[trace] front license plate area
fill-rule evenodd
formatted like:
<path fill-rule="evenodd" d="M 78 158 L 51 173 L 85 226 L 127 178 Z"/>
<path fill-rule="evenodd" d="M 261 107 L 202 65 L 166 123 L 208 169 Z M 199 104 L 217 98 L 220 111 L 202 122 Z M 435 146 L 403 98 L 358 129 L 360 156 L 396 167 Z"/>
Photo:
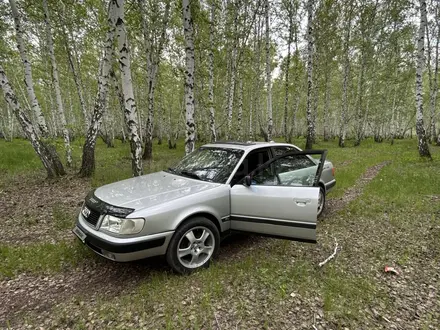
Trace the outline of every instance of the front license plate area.
<path fill-rule="evenodd" d="M 84 243 L 85 243 L 86 234 L 79 228 L 77 226 L 72 230 L 75 235 Z"/>

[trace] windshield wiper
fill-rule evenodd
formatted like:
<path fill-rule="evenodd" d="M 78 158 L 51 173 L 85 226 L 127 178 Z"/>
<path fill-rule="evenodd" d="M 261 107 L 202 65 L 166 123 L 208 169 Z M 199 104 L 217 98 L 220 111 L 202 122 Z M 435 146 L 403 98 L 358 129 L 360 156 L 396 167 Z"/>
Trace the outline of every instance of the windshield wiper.
<path fill-rule="evenodd" d="M 179 172 L 181 174 L 195 179 L 202 180 L 198 175 L 192 172 L 185 170 L 183 170 Z"/>

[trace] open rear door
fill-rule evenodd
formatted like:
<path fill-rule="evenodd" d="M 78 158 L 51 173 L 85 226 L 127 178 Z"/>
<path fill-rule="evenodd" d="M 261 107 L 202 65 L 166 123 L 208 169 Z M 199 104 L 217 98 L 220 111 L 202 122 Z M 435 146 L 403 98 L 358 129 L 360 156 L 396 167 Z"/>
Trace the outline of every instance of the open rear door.
<path fill-rule="evenodd" d="M 241 231 L 288 239 L 311 242 L 316 242 L 316 230 L 319 190 L 318 185 L 327 153 L 327 150 L 312 150 L 310 151 L 292 151 L 276 157 L 267 162 L 255 170 L 242 180 L 231 188 L 231 229 Z M 320 156 L 318 164 L 310 161 L 309 156 Z"/>

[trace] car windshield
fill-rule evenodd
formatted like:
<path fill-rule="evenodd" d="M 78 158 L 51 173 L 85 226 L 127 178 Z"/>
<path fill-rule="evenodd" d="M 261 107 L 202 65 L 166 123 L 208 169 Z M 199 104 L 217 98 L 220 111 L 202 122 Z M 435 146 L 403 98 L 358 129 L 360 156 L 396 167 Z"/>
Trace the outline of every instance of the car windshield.
<path fill-rule="evenodd" d="M 175 167 L 168 169 L 168 172 L 201 180 L 218 183 L 226 183 L 227 180 L 243 154 L 243 150 L 234 149 L 216 148 L 201 147 L 183 158 Z"/>

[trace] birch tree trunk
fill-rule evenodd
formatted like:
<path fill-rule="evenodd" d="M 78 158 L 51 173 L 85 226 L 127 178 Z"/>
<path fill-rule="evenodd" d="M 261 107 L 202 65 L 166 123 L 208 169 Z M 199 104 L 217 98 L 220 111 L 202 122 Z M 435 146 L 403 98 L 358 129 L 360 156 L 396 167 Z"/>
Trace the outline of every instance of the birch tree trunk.
<path fill-rule="evenodd" d="M 21 126 L 26 137 L 31 143 L 35 151 L 42 162 L 44 167 L 46 170 L 48 178 L 53 178 L 61 176 L 65 174 L 63 166 L 59 159 L 54 147 L 47 145 L 42 141 L 40 139 L 32 123 L 22 109 L 4 71 L 3 67 L 0 64 L 0 87 L 3 91 L 4 96 L 6 101 L 11 108 L 18 121 Z"/>
<path fill-rule="evenodd" d="M 195 133 L 194 110 L 194 73 L 195 69 L 194 52 L 194 33 L 193 22 L 190 5 L 190 0 L 183 0 L 182 3 L 183 7 L 182 8 L 185 43 L 185 81 L 184 85 L 185 97 L 186 121 L 185 153 L 188 154 L 195 150 Z"/>
<path fill-rule="evenodd" d="M 438 85 L 439 63 L 439 54 L 440 32 L 440 24 L 437 20 L 437 38 L 435 48 L 434 68 L 434 72 L 432 84 L 430 92 L 430 133 L 431 141 L 433 144 L 437 141 L 436 134 L 436 105 L 438 90 Z M 437 12 L 436 19 L 440 21 L 440 18 Z M 440 10 L 440 8 L 437 8 L 437 11 Z"/>
<path fill-rule="evenodd" d="M 113 44 L 114 41 L 115 27 L 114 9 L 116 0 L 110 0 L 108 8 L 108 29 L 106 37 L 103 56 L 100 65 L 98 80 L 98 90 L 94 105 L 94 109 L 84 145 L 83 149 L 81 170 L 80 168 L 79 176 L 87 177 L 93 174 L 95 167 L 95 154 L 96 140 L 99 133 L 102 117 L 107 104 L 107 96 L 109 88 L 109 75 L 112 64 Z"/>
<path fill-rule="evenodd" d="M 266 29 L 265 33 L 266 41 L 266 74 L 267 96 L 267 131 L 266 138 L 268 142 L 272 139 L 273 127 L 272 99 L 272 89 L 271 91 L 272 83 L 271 78 L 270 55 L 270 23 L 269 14 L 270 10 L 269 5 L 269 0 L 265 0 L 265 17 Z"/>
<path fill-rule="evenodd" d="M 208 57 L 209 57 L 208 69 L 209 73 L 209 84 L 208 97 L 210 117 L 209 120 L 209 124 L 211 135 L 211 142 L 215 142 L 217 140 L 217 136 L 215 120 L 214 95 L 214 56 L 213 52 L 214 46 L 214 41 L 215 19 L 215 2 L 212 0 L 211 4 L 210 23 L 209 41 L 210 45 Z"/>
<path fill-rule="evenodd" d="M 293 24 L 293 9 L 289 7 L 289 24 L 288 31 L 289 29 L 288 42 L 288 51 L 286 60 L 285 71 L 285 89 L 284 112 L 284 124 L 283 131 L 286 143 L 289 141 L 288 114 L 289 92 L 289 75 L 291 55 L 291 49 Z"/>
<path fill-rule="evenodd" d="M 31 64 L 28 59 L 25 44 L 23 38 L 23 32 L 22 27 L 20 21 L 20 16 L 16 4 L 15 0 L 9 0 L 14 21 L 15 26 L 16 34 L 17 45 L 24 68 L 26 90 L 28 95 L 32 110 L 35 116 L 37 123 L 38 130 L 44 137 L 48 137 L 49 134 L 45 119 L 43 114 L 39 103 L 35 93 L 32 72 Z"/>
<path fill-rule="evenodd" d="M 362 51 L 362 58 L 361 62 L 360 75 L 358 83 L 358 101 L 356 121 L 356 130 L 355 134 L 356 134 L 354 145 L 355 146 L 359 146 L 361 142 L 362 138 L 363 130 L 363 100 L 364 84 L 365 68 L 366 56 L 365 51 Z"/>
<path fill-rule="evenodd" d="M 350 69 L 350 60 L 349 56 L 350 36 L 352 20 L 352 8 L 348 8 L 347 11 L 347 18 L 346 16 L 347 24 L 344 40 L 344 53 L 343 86 L 343 94 L 340 125 L 339 140 L 339 147 L 345 147 L 346 130 L 348 109 L 348 84 Z"/>
<path fill-rule="evenodd" d="M 234 100 L 234 96 L 236 81 L 237 59 L 238 35 L 237 27 L 238 25 L 238 14 L 237 1 L 234 1 L 234 11 L 235 9 L 234 16 L 234 33 L 233 31 L 234 41 L 232 47 L 232 53 L 230 61 L 230 75 L 229 88 L 227 98 L 227 125 L 226 140 L 229 140 L 231 137 L 232 124 L 233 110 Z"/>
<path fill-rule="evenodd" d="M 330 93 L 330 86 L 329 79 L 330 81 L 328 69 L 326 69 L 325 78 L 325 93 L 324 97 L 323 118 L 323 140 L 328 142 L 329 138 L 329 119 L 328 117 L 329 113 Z"/>
<path fill-rule="evenodd" d="M 162 30 L 157 47 L 156 52 L 153 51 L 152 42 L 148 29 L 147 23 L 147 19 L 145 11 L 145 5 L 144 0 L 140 0 L 139 3 L 140 7 L 144 40 L 147 58 L 147 75 L 148 97 L 148 110 L 144 152 L 141 158 L 151 160 L 153 157 L 152 149 L 154 112 L 154 97 L 158 71 L 162 52 L 166 37 L 166 30 L 168 25 L 170 6 L 170 1 L 166 2 L 164 14 L 162 21 Z"/>
<path fill-rule="evenodd" d="M 125 107 L 124 111 L 125 119 L 128 130 L 128 138 L 130 142 L 131 155 L 132 159 L 132 168 L 133 176 L 139 176 L 143 174 L 142 159 L 142 145 L 138 131 L 138 121 L 137 110 L 134 95 L 131 72 L 130 52 L 125 24 L 124 9 L 124 0 L 116 0 L 115 12 L 116 32 L 118 47 L 119 62 L 122 81 L 122 90 L 124 97 L 124 103 Z"/>
<path fill-rule="evenodd" d="M 57 64 L 54 51 L 53 39 L 50 22 L 50 18 L 47 4 L 47 0 L 43 0 L 44 15 L 45 19 L 48 46 L 49 56 L 51 60 L 52 70 L 52 76 L 53 84 L 55 91 L 56 100 L 58 113 L 58 117 L 60 121 L 66 152 L 66 156 L 67 166 L 70 167 L 72 163 L 72 157 L 69 132 L 67 128 L 67 125 L 64 108 L 62 100 L 61 91 L 59 81 L 59 77 Z"/>
<path fill-rule="evenodd" d="M 308 18 L 307 25 L 307 89 L 307 108 L 306 112 L 307 126 L 307 131 L 306 144 L 305 149 L 311 149 L 313 144 L 314 121 L 312 113 L 313 91 L 313 28 L 312 24 L 313 14 L 313 0 L 308 0 L 307 5 Z"/>
<path fill-rule="evenodd" d="M 425 49 L 424 40 L 425 32 L 427 21 L 426 4 L 426 0 L 420 0 L 420 24 L 418 33 L 417 52 L 416 83 L 416 96 L 415 94 L 417 108 L 416 111 L 416 130 L 418 141 L 418 148 L 420 156 L 423 157 L 431 158 L 429 147 L 427 142 L 424 124 L 423 115 L 423 75 L 424 53 L 424 47 Z"/>
<path fill-rule="evenodd" d="M 237 140 L 240 141 L 242 140 L 242 123 L 243 103 L 243 81 L 241 76 L 240 74 L 239 81 L 238 100 L 238 106 L 237 123 L 238 127 L 237 128 Z"/>
<path fill-rule="evenodd" d="M 88 113 L 83 93 L 83 88 L 81 80 L 79 74 L 79 70 L 78 73 L 75 67 L 75 62 L 70 46 L 71 43 L 74 43 L 74 40 L 70 40 L 68 35 L 63 27 L 65 46 L 69 64 L 69 67 L 72 73 L 76 89 L 80 103 L 81 110 L 84 120 L 84 124 L 86 135 L 87 133 L 90 119 Z"/>

